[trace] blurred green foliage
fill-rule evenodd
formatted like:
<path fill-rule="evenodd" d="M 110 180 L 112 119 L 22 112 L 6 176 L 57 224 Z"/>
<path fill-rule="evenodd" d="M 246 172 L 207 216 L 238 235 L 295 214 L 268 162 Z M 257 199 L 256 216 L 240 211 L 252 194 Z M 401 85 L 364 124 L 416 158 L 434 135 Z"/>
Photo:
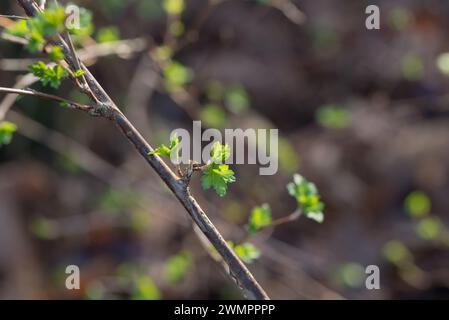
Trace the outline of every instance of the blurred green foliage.
<path fill-rule="evenodd" d="M 423 75 L 424 71 L 424 64 L 421 57 L 415 54 L 411 53 L 409 53 L 402 58 L 401 63 L 401 71 L 404 78 L 410 81 L 416 81 L 421 79 Z"/>
<path fill-rule="evenodd" d="M 439 55 L 436 60 L 436 65 L 438 70 L 443 74 L 447 76 L 449 76 L 449 52 L 446 52 Z"/>
<path fill-rule="evenodd" d="M 110 189 L 102 195 L 99 200 L 99 206 L 102 211 L 115 215 L 121 214 L 126 211 L 134 209 L 139 200 L 139 199 L 136 193 L 131 191 L 118 190 L 114 189 Z"/>
<path fill-rule="evenodd" d="M 135 277 L 134 282 L 134 289 L 132 295 L 132 299 L 137 300 L 159 300 L 163 297 L 161 293 L 151 277 L 147 275 L 142 275 Z"/>
<path fill-rule="evenodd" d="M 249 218 L 247 226 L 247 230 L 249 234 L 254 234 L 261 229 L 271 225 L 272 221 L 272 217 L 271 210 L 270 206 L 267 204 L 263 204 L 262 206 L 256 207 L 252 210 Z"/>
<path fill-rule="evenodd" d="M 351 116 L 349 112 L 338 106 L 334 105 L 324 105 L 317 110 L 316 115 L 316 119 L 318 123 L 324 127 L 332 129 L 342 129 L 346 128 L 350 125 L 351 121 Z"/>
<path fill-rule="evenodd" d="M 13 123 L 7 121 L 4 121 L 0 122 L 0 147 L 7 144 L 11 143 L 13 136 L 17 129 L 17 126 Z"/>
<path fill-rule="evenodd" d="M 226 114 L 224 110 L 220 106 L 212 104 L 208 104 L 201 110 L 200 117 L 201 121 L 203 121 L 206 126 L 213 128 L 223 128 L 226 123 Z"/>
<path fill-rule="evenodd" d="M 155 18 L 161 16 L 164 12 L 161 1 L 159 0 L 157 1 L 139 0 L 136 7 L 136 12 L 138 16 L 145 18 Z M 120 0 L 118 0 L 122 2 L 124 1 Z"/>
<path fill-rule="evenodd" d="M 396 266 L 400 266 L 408 263 L 413 260 L 413 256 L 409 250 L 402 242 L 396 240 L 392 240 L 383 245 L 382 253 L 385 259 Z"/>
<path fill-rule="evenodd" d="M 193 78 L 193 74 L 192 70 L 186 67 L 180 63 L 175 61 L 170 61 L 164 66 L 163 71 L 163 75 L 165 82 L 166 88 L 169 92 L 173 92 L 180 89 L 185 85 L 189 83 Z"/>
<path fill-rule="evenodd" d="M 182 21 L 178 20 L 174 20 L 169 26 L 169 33 L 175 37 L 180 37 L 185 31 L 185 27 Z"/>
<path fill-rule="evenodd" d="M 128 3 L 127 1 L 119 0 L 103 0 L 101 5 L 100 7 L 101 9 L 106 11 L 108 15 L 116 15 L 120 13 L 127 7 Z M 144 0 L 140 2 L 154 2 L 152 1 L 146 1 Z"/>
<path fill-rule="evenodd" d="M 114 26 L 111 26 L 107 27 L 99 28 L 97 32 L 96 38 L 97 42 L 102 43 L 112 42 L 120 40 L 120 33 L 118 28 Z"/>
<path fill-rule="evenodd" d="M 184 0 L 163 0 L 162 6 L 166 13 L 170 15 L 178 15 L 182 13 L 185 8 Z"/>
<path fill-rule="evenodd" d="M 182 251 L 177 254 L 169 258 L 166 262 L 163 269 L 163 276 L 166 282 L 173 284 L 175 284 L 183 280 L 190 269 L 191 269 L 193 260 L 192 255 L 188 252 Z"/>
<path fill-rule="evenodd" d="M 404 207 L 406 211 L 411 217 L 416 218 L 422 217 L 428 215 L 431 210 L 431 203 L 430 199 L 424 192 L 420 191 L 413 191 L 407 196 L 404 202 Z"/>
<path fill-rule="evenodd" d="M 327 57 L 332 57 L 335 53 L 335 52 L 339 50 L 341 46 L 341 40 L 339 35 L 337 31 L 336 31 L 331 28 L 322 26 L 317 28 L 312 31 L 313 46 L 314 50 L 317 54 L 324 55 Z"/>
<path fill-rule="evenodd" d="M 281 172 L 285 174 L 291 174 L 298 171 L 300 163 L 300 159 L 296 151 L 288 139 L 280 137 L 278 141 L 278 147 L 279 167 Z"/>
<path fill-rule="evenodd" d="M 417 225 L 416 227 L 416 231 L 418 236 L 425 240 L 435 240 L 441 235 L 444 228 L 441 222 L 438 218 L 432 218 L 425 218 L 420 221 Z"/>
<path fill-rule="evenodd" d="M 213 102 L 218 103 L 222 101 L 224 97 L 225 89 L 224 85 L 221 82 L 213 80 L 207 84 L 205 91 L 207 97 L 209 101 Z"/>
<path fill-rule="evenodd" d="M 413 18 L 413 17 L 409 10 L 403 7 L 395 7 L 389 12 L 387 20 L 388 21 L 388 25 L 394 30 L 398 31 L 402 31 L 406 29 L 410 24 Z"/>
<path fill-rule="evenodd" d="M 224 98 L 226 106 L 234 113 L 238 114 L 246 110 L 250 107 L 250 99 L 248 94 L 242 86 L 238 85 L 233 85 L 226 89 Z"/>
<path fill-rule="evenodd" d="M 261 254 L 260 250 L 257 247 L 250 243 L 246 242 L 242 244 L 235 245 L 231 242 L 227 242 L 234 251 L 239 258 L 246 263 L 250 264 L 254 262 L 256 260 L 260 258 Z"/>
<path fill-rule="evenodd" d="M 338 285 L 353 288 L 360 288 L 363 284 L 365 277 L 364 269 L 362 265 L 353 262 L 349 262 L 338 266 L 333 275 L 334 280 Z"/>
<path fill-rule="evenodd" d="M 84 295 L 85 299 L 92 300 L 99 300 L 103 298 L 104 298 L 105 290 L 104 286 L 98 281 L 93 281 L 89 283 L 88 284 L 85 290 Z M 64 272 L 64 277 L 66 276 Z"/>
<path fill-rule="evenodd" d="M 36 217 L 31 221 L 30 225 L 30 229 L 33 235 L 37 238 L 41 240 L 49 240 L 54 239 L 55 235 L 56 235 L 57 225 L 52 221 L 46 218 L 42 217 Z"/>

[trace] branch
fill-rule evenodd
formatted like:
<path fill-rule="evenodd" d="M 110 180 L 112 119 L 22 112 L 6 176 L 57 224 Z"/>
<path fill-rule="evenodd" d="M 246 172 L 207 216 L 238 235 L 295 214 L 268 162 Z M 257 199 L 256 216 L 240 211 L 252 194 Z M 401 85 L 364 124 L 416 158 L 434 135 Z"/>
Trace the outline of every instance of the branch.
<path fill-rule="evenodd" d="M 92 107 L 87 105 L 83 105 L 76 102 L 59 97 L 58 96 L 37 91 L 30 89 L 20 89 L 0 87 L 0 92 L 7 93 L 9 93 L 21 95 L 26 95 L 33 96 L 49 100 L 52 100 L 58 102 L 66 103 L 68 107 L 84 111 L 88 111 L 92 109 Z"/>
<path fill-rule="evenodd" d="M 12 106 L 16 100 L 18 96 L 17 94 L 8 94 L 0 103 L 0 120 L 1 122 L 4 118 L 6 114 Z M 14 88 L 17 89 L 23 89 L 30 86 L 39 80 L 40 79 L 31 74 L 27 74 L 19 79 L 17 83 L 15 84 Z"/>
<path fill-rule="evenodd" d="M 85 73 L 85 78 L 96 97 L 103 104 L 96 109 L 94 114 L 108 119 L 115 123 L 125 136 L 134 146 L 141 155 L 156 172 L 165 183 L 188 212 L 195 223 L 213 245 L 228 266 L 231 276 L 242 289 L 249 299 L 270 299 L 244 264 L 229 246 L 203 210 L 178 176 L 157 156 L 148 156 L 148 153 L 153 151 L 153 149 L 126 117 L 117 107 L 112 100 L 85 66 L 81 63 L 81 68 Z M 70 67 L 74 69 L 77 63 L 76 58 L 71 53 L 66 42 L 60 37 L 54 44 L 61 46 L 66 60 Z M 28 16 L 33 16 L 39 12 L 39 9 L 32 0 L 18 0 L 19 4 L 23 7 Z"/>
<path fill-rule="evenodd" d="M 4 32 L 3 31 L 0 35 L 0 38 L 11 42 L 19 44 L 24 45 L 28 44 L 28 40 L 23 38 L 8 34 Z"/>
<path fill-rule="evenodd" d="M 14 19 L 17 20 L 27 20 L 30 18 L 21 16 L 13 15 L 0 15 L 0 18 Z"/>
<path fill-rule="evenodd" d="M 78 51 L 78 58 L 88 66 L 94 64 L 99 58 L 112 55 L 116 55 L 122 59 L 129 59 L 133 54 L 144 51 L 147 47 L 147 41 L 142 38 L 136 38 L 134 39 L 121 40 L 104 43 L 98 43 L 86 46 Z M 0 69 L 6 71 L 26 71 L 30 65 L 40 60 L 36 58 L 5 58 L 0 60 Z M 8 41 L 25 45 L 29 42 L 27 39 L 15 37 L 11 38 L 12 37 L 4 32 L 1 37 Z"/>
<path fill-rule="evenodd" d="M 288 223 L 298 220 L 301 217 L 302 213 L 301 209 L 297 209 L 292 213 L 285 217 L 280 218 L 276 220 L 272 221 L 272 223 L 266 227 L 273 227 Z"/>

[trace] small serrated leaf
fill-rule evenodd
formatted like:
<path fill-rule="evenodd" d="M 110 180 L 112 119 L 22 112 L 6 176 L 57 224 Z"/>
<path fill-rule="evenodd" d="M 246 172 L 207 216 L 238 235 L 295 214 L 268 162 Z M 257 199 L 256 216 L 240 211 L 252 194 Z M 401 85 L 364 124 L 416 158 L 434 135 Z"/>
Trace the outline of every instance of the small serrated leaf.
<path fill-rule="evenodd" d="M 84 75 L 86 73 L 81 69 L 79 69 L 74 72 L 73 73 L 73 77 L 78 78 Z"/>
<path fill-rule="evenodd" d="M 298 174 L 295 174 L 293 178 L 293 182 L 287 184 L 287 189 L 289 194 L 296 199 L 298 207 L 304 213 L 306 217 L 315 221 L 319 223 L 323 223 L 324 217 L 323 211 L 324 209 L 324 204 L 320 201 L 320 197 L 317 189 L 314 183 L 309 182 L 305 178 Z"/>
<path fill-rule="evenodd" d="M 233 171 L 229 169 L 229 166 L 224 164 L 219 165 L 219 164 L 212 163 L 203 171 L 203 175 L 201 181 L 202 188 L 206 190 L 212 188 L 213 188 L 220 197 L 222 197 L 226 194 L 227 190 L 227 185 L 236 181 Z"/>

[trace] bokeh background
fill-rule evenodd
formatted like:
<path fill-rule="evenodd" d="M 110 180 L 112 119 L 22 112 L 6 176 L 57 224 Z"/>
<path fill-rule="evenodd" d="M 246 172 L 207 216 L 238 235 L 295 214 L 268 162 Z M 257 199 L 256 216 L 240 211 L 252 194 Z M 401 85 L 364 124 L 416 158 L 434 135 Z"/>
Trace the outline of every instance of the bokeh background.
<path fill-rule="evenodd" d="M 193 192 L 226 238 L 235 242 L 242 237 L 251 208 L 268 203 L 276 219 L 295 211 L 295 200 L 289 196 L 285 187 L 296 171 L 316 183 L 326 207 L 324 223 L 320 224 L 305 218 L 261 232 L 249 240 L 261 250 L 261 257 L 248 266 L 273 299 L 366 299 L 449 298 L 449 77 L 449 2 L 441 0 L 362 1 L 298 0 L 187 0 L 180 15 L 168 15 L 160 0 L 102 1 L 74 1 L 93 12 L 96 30 L 83 44 L 86 62 L 107 91 L 152 144 L 166 143 L 172 128 L 192 128 L 192 120 L 202 120 L 205 128 L 276 128 L 280 129 L 279 172 L 274 176 L 260 176 L 256 165 L 234 165 L 237 179 L 223 199 L 211 191 L 202 191 L 197 177 L 192 182 Z M 81 299 L 241 299 L 240 293 L 196 237 L 186 212 L 118 131 L 107 122 L 62 109 L 55 104 L 27 97 L 18 100 L 5 119 L 19 126 L 10 145 L 0 147 L 0 298 Z M 0 86 L 13 86 L 33 58 L 18 45 L 0 41 Z M 74 264 L 81 268 L 81 289 L 70 291 L 65 288 L 65 266 Z M 365 29 L 365 7 L 377 3 L 381 13 L 381 30 Z M 374 264 L 380 267 L 381 290 L 365 289 L 365 266 Z M 37 88 L 83 102 L 68 80 L 59 91 Z M 1 14 L 23 14 L 13 0 L 0 2 Z M 1 19 L 2 28 L 10 22 Z"/>

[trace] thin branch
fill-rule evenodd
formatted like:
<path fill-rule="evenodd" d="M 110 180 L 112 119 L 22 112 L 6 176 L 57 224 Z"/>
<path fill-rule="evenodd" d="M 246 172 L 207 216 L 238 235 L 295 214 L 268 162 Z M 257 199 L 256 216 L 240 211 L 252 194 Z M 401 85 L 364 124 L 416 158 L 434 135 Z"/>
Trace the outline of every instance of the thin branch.
<path fill-rule="evenodd" d="M 81 61 L 82 61 L 87 65 L 91 65 L 95 63 L 98 58 L 116 54 L 121 59 L 129 59 L 133 54 L 144 51 L 147 47 L 147 41 L 142 38 L 132 39 L 122 40 L 104 43 L 100 43 L 86 46 L 78 51 L 78 55 Z M 28 70 L 28 66 L 42 59 L 34 58 L 16 59 L 10 58 L 6 58 L 4 59 L 0 59 L 0 69 L 6 71 L 23 71 Z M 27 39 L 22 38 L 8 39 L 10 38 L 4 40 L 6 40 L 24 45 L 28 43 Z"/>
<path fill-rule="evenodd" d="M 72 55 L 75 59 L 75 65 L 76 69 L 74 70 L 70 70 L 71 72 L 75 72 L 79 70 L 81 70 L 81 62 L 76 51 L 75 47 L 70 34 L 69 32 L 65 32 L 64 37 L 68 45 L 68 47 Z M 90 88 L 85 78 L 84 74 L 82 74 L 79 80 L 76 77 L 75 80 L 79 85 L 82 89 L 82 91 L 88 95 L 95 103 L 99 103 L 98 99 L 95 96 L 95 95 Z"/>
<path fill-rule="evenodd" d="M 30 19 L 28 17 L 13 15 L 4 15 L 0 14 L 0 18 L 4 18 L 18 20 L 26 20 Z"/>
<path fill-rule="evenodd" d="M 299 208 L 289 215 L 285 217 L 280 218 L 272 221 L 272 223 L 266 227 L 273 227 L 288 223 L 290 223 L 299 219 L 302 215 L 302 212 Z"/>
<path fill-rule="evenodd" d="M 2 32 L 0 35 L 1 38 L 8 41 L 19 44 L 24 45 L 28 44 L 28 40 L 24 38 L 19 37 L 9 34 L 5 32 Z"/>
<path fill-rule="evenodd" d="M 43 10 L 45 10 L 46 2 L 46 0 L 39 0 L 39 7 Z"/>
<path fill-rule="evenodd" d="M 81 67 L 85 74 L 86 79 L 91 89 L 102 104 L 95 110 L 95 114 L 113 121 L 146 161 L 157 173 L 188 212 L 195 223 L 212 244 L 228 266 L 231 277 L 244 292 L 248 298 L 255 299 L 269 299 L 268 295 L 264 291 L 244 264 L 229 246 L 192 195 L 189 190 L 175 173 L 157 156 L 147 156 L 153 149 L 115 104 L 98 82 L 85 66 L 81 63 Z M 70 67 L 75 67 L 77 58 L 72 55 L 64 39 L 62 37 L 54 43 L 61 46 L 66 60 Z M 39 12 L 32 0 L 17 0 L 29 16 L 33 16 Z"/>
<path fill-rule="evenodd" d="M 247 232 L 236 242 L 239 244 L 245 243 L 247 241 L 255 235 L 264 230 L 268 229 L 273 230 L 274 227 L 285 224 L 290 223 L 299 219 L 302 215 L 302 210 L 298 208 L 292 213 L 287 216 L 274 220 L 269 224 L 261 227 L 257 230 L 257 232 L 253 234 Z"/>
<path fill-rule="evenodd" d="M 83 105 L 73 101 L 62 98 L 58 96 L 37 91 L 30 89 L 18 89 L 12 88 L 0 87 L 0 92 L 6 93 L 10 93 L 14 94 L 23 95 L 33 96 L 49 100 L 53 100 L 53 101 L 65 103 L 70 108 L 76 109 L 84 111 L 88 111 L 92 109 L 92 107 L 87 105 Z"/>
<path fill-rule="evenodd" d="M 5 98 L 1 101 L 0 106 L 0 121 L 4 119 L 6 114 L 12 106 L 16 100 L 18 96 L 18 94 L 9 94 L 5 96 Z M 13 88 L 18 89 L 23 89 L 30 86 L 39 80 L 40 79 L 36 77 L 32 74 L 30 73 L 20 78 Z"/>

